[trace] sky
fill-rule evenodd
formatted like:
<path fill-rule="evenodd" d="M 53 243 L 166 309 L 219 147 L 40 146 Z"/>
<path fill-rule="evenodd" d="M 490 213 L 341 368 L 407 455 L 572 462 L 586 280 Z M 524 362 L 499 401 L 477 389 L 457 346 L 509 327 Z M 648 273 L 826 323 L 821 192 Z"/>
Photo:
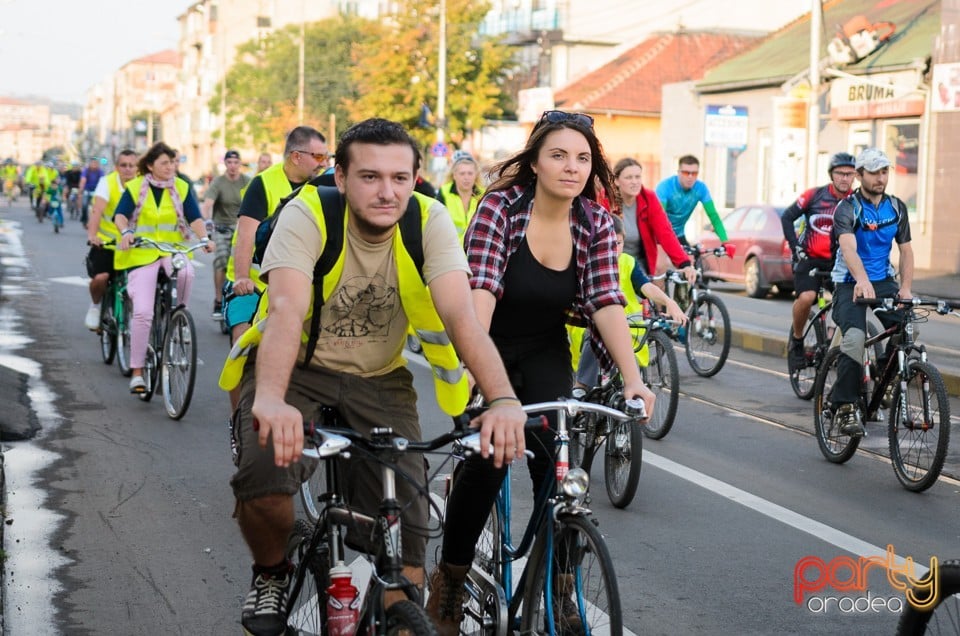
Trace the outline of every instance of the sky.
<path fill-rule="evenodd" d="M 166 49 L 177 49 L 179 26 L 177 19 L 196 0 L 0 0 L 0 58 L 3 62 L 0 74 L 0 96 L 9 97 L 39 96 L 79 104 L 84 103 L 86 91 L 131 60 Z"/>

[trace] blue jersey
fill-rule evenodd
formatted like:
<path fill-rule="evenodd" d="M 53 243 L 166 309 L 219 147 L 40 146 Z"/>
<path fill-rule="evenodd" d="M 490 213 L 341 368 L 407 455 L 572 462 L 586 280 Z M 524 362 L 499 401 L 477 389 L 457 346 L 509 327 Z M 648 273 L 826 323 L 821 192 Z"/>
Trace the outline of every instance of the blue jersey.
<path fill-rule="evenodd" d="M 898 198 L 884 194 L 877 206 L 864 198 L 858 191 L 839 202 L 834 214 L 833 232 L 838 236 L 850 233 L 855 235 L 858 255 L 871 282 L 881 281 L 894 276 L 896 271 L 889 259 L 894 240 L 898 244 L 911 242 L 911 235 L 906 207 Z M 842 250 L 837 249 L 832 281 L 839 283 L 855 282 L 843 257 Z"/>
<path fill-rule="evenodd" d="M 684 190 L 681 186 L 678 175 L 674 175 L 660 182 L 656 188 L 656 194 L 662 205 L 676 235 L 680 237 L 685 235 L 685 225 L 693 213 L 698 203 L 706 204 L 713 201 L 708 188 L 704 182 L 697 180 L 689 190 Z"/>

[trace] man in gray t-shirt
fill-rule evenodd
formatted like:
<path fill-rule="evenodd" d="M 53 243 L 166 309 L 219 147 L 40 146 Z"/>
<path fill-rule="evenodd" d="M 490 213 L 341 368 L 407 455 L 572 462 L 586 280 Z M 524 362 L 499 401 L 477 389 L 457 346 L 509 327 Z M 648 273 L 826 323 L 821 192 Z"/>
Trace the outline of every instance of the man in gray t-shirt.
<path fill-rule="evenodd" d="M 204 218 L 213 223 L 217 248 L 214 263 L 215 300 L 213 310 L 213 318 L 221 318 L 222 289 L 224 285 L 226 268 L 230 253 L 232 238 L 237 222 L 237 216 L 243 193 L 250 182 L 250 177 L 241 173 L 242 164 L 239 153 L 235 150 L 228 150 L 224 157 L 225 173 L 215 178 L 205 191 L 202 213 Z"/>

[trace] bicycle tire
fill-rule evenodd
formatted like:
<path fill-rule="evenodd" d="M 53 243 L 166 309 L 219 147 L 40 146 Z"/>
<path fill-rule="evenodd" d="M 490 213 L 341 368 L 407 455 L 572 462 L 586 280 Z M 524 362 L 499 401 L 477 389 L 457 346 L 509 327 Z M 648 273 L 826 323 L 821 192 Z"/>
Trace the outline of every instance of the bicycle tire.
<path fill-rule="evenodd" d="M 148 344 L 144 365 L 142 372 L 146 388 L 145 392 L 137 394 L 138 398 L 145 402 L 150 402 L 157 388 L 159 371 L 158 368 L 159 362 L 157 354 L 152 344 Z"/>
<path fill-rule="evenodd" d="M 940 476 L 948 450 L 950 431 L 950 409 L 949 400 L 940 371 L 930 363 L 917 359 L 907 359 L 906 394 L 903 393 L 903 384 L 899 381 L 895 387 L 889 419 L 888 436 L 891 461 L 896 475 L 903 487 L 914 492 L 921 492 L 931 487 Z"/>
<path fill-rule="evenodd" d="M 720 371 L 724 365 L 729 354 L 731 343 L 731 331 L 729 313 L 723 301 L 708 291 L 700 294 L 689 315 L 690 321 L 687 330 L 685 349 L 687 359 L 694 372 L 703 377 L 711 377 Z"/>
<path fill-rule="evenodd" d="M 288 628 L 299 634 L 323 634 L 326 626 L 326 594 L 330 569 L 329 552 L 326 544 L 322 540 L 313 551 L 308 550 L 316 525 L 303 519 L 297 519 L 287 545 L 287 558 L 293 562 L 295 567 L 290 593 L 286 608 Z"/>
<path fill-rule="evenodd" d="M 577 515 L 562 515 L 555 521 L 553 566 L 550 571 L 574 570 L 575 601 L 581 621 L 586 617 L 587 629 L 563 616 L 554 616 L 554 634 L 582 633 L 599 633 L 622 634 L 623 627 L 620 597 L 612 559 L 600 532 L 588 517 Z M 550 634 L 546 624 L 547 610 L 545 599 L 547 568 L 544 529 L 536 542 L 526 569 L 528 576 L 524 593 L 521 620 L 521 634 Z"/>
<path fill-rule="evenodd" d="M 854 455 L 862 438 L 858 436 L 852 437 L 839 433 L 839 428 L 835 424 L 832 407 L 827 401 L 836 378 L 836 369 L 841 353 L 838 347 L 828 351 L 817 377 L 814 387 L 813 403 L 814 409 L 814 424 L 817 441 L 821 452 L 827 460 L 833 463 L 843 463 L 847 461 Z"/>
<path fill-rule="evenodd" d="M 196 377 L 197 357 L 196 343 L 197 339 L 195 323 L 190 313 L 185 307 L 179 307 L 171 314 L 164 336 L 162 363 L 160 371 L 160 377 L 166 412 L 171 419 L 178 420 L 185 415 L 192 399 Z"/>
<path fill-rule="evenodd" d="M 109 292 L 101 302 L 99 333 L 100 346 L 102 359 L 106 365 L 111 365 L 117 353 L 117 324 L 114 313 L 115 309 L 112 303 L 107 301 L 110 296 Z"/>
<path fill-rule="evenodd" d="M 653 413 L 642 425 L 642 433 L 650 439 L 660 440 L 669 433 L 675 421 L 679 398 L 679 370 L 675 352 L 669 337 L 659 329 L 649 332 L 648 344 L 649 358 L 648 364 L 640 370 L 645 383 L 657 397 Z"/>
<path fill-rule="evenodd" d="M 595 446 L 596 440 L 597 421 L 595 415 L 590 413 L 579 413 L 571 422 L 568 433 L 569 437 L 568 450 L 570 467 L 581 467 L 589 473 L 591 469 L 596 450 Z"/>
<path fill-rule="evenodd" d="M 810 400 L 813 395 L 817 372 L 822 361 L 823 355 L 829 345 L 824 323 L 816 312 L 811 312 L 804 330 L 803 340 L 805 359 L 804 367 L 790 369 L 788 351 L 788 371 L 791 387 L 797 397 L 804 400 Z M 792 326 L 788 331 L 787 343 L 792 340 Z"/>
<path fill-rule="evenodd" d="M 939 564 L 937 570 L 939 577 L 939 597 L 935 605 L 930 610 L 919 610 L 909 603 L 905 603 L 904 609 L 898 622 L 897 636 L 919 636 L 927 634 L 946 634 L 955 635 L 960 633 L 960 560 L 951 560 Z M 930 583 L 930 572 L 924 582 Z"/>
<path fill-rule="evenodd" d="M 117 363 L 122 376 L 129 377 L 133 373 L 130 364 L 130 352 L 131 336 L 130 327 L 132 312 L 132 300 L 124 293 L 122 304 L 122 315 L 117 317 L 118 324 L 117 333 Z"/>
<path fill-rule="evenodd" d="M 385 628 L 382 633 L 386 636 L 398 636 L 402 634 L 418 636 L 438 636 L 437 629 L 427 615 L 424 609 L 409 599 L 405 599 L 397 602 L 388 607 L 385 612 Z"/>
<path fill-rule="evenodd" d="M 307 480 L 301 483 L 300 492 L 301 503 L 305 514 L 307 518 L 311 523 L 315 523 L 319 520 L 320 510 L 317 506 L 318 502 L 318 496 L 329 491 L 326 476 L 326 469 L 325 462 L 336 462 L 338 458 L 328 458 L 319 461 L 313 472 Z"/>

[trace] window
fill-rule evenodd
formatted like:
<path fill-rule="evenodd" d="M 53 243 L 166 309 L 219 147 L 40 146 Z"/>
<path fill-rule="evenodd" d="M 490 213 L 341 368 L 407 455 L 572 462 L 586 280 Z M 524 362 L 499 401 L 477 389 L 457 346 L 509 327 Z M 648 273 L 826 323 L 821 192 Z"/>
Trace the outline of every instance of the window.
<path fill-rule="evenodd" d="M 882 148 L 889 158 L 892 164 L 887 188 L 887 192 L 901 198 L 906 204 L 912 215 L 916 209 L 918 184 L 918 175 L 919 135 L 920 125 L 918 120 L 896 120 L 885 123 Z"/>

